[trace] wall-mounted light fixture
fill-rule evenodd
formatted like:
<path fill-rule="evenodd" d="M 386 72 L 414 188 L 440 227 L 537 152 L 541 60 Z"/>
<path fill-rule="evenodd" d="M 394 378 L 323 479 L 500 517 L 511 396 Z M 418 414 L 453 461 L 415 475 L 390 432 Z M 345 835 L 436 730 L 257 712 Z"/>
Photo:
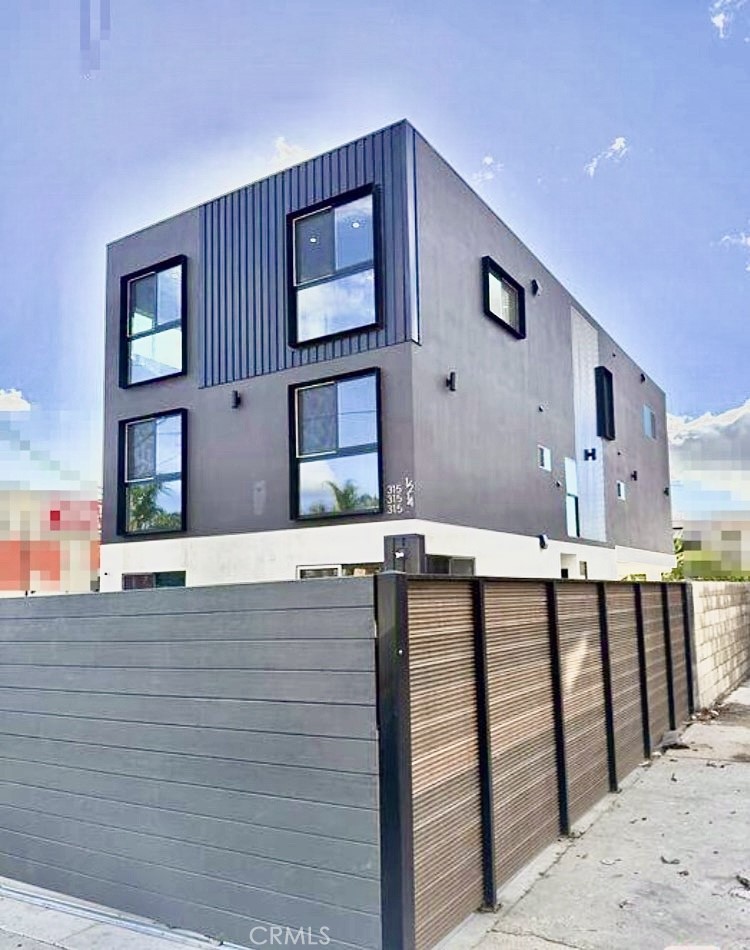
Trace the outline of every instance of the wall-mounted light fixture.
<path fill-rule="evenodd" d="M 545 410 L 544 406 L 540 404 L 538 407 L 538 411 L 542 414 Z"/>
<path fill-rule="evenodd" d="M 547 549 L 549 545 L 549 540 L 546 534 L 543 533 L 538 536 L 539 545 L 542 550 Z"/>
<path fill-rule="evenodd" d="M 541 291 L 542 287 L 540 283 L 536 278 L 532 278 L 530 285 L 531 291 L 534 296 L 538 295 Z"/>
<path fill-rule="evenodd" d="M 643 373 L 640 374 L 640 379 L 641 383 L 644 383 L 646 380 L 646 375 Z"/>
<path fill-rule="evenodd" d="M 239 408 L 242 402 L 242 396 L 238 390 L 232 390 L 231 395 L 231 408 L 235 409 Z"/>
<path fill-rule="evenodd" d="M 670 496 L 670 487 L 668 486 L 664 488 L 664 495 L 666 496 Z"/>
<path fill-rule="evenodd" d="M 638 479 L 638 471 L 634 470 L 631 472 L 631 476 L 630 476 L 633 481 L 637 481 Z"/>
<path fill-rule="evenodd" d="M 455 371 L 451 371 L 446 378 L 445 382 L 446 386 L 451 392 L 455 392 L 457 387 L 457 379 Z"/>

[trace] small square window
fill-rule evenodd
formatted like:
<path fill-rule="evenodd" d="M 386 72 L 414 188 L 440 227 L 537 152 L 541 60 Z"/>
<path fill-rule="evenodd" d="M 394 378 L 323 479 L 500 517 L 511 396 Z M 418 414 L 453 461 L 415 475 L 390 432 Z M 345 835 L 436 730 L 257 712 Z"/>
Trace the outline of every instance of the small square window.
<path fill-rule="evenodd" d="M 482 260 L 483 304 L 485 314 L 498 322 L 515 337 L 520 339 L 526 337 L 525 316 L 525 297 L 523 287 L 491 258 L 486 255 Z"/>
<path fill-rule="evenodd" d="M 643 427 L 644 433 L 649 439 L 656 440 L 657 436 L 656 417 L 655 413 L 648 405 L 644 405 L 643 410 Z"/>
<path fill-rule="evenodd" d="M 616 483 L 616 488 L 617 498 L 621 500 L 626 500 L 626 484 L 622 481 L 618 480 Z"/>
<path fill-rule="evenodd" d="M 552 471 L 552 457 L 550 449 L 541 445 L 537 445 L 537 463 L 539 468 L 548 471 Z"/>
<path fill-rule="evenodd" d="M 289 237 L 291 248 L 290 340 L 293 346 L 377 325 L 375 278 L 375 209 L 373 192 L 369 191 L 357 197 L 340 199 L 313 212 L 298 214 L 289 218 Z"/>
<path fill-rule="evenodd" d="M 181 374 L 185 371 L 184 347 L 185 281 L 186 258 L 182 256 L 122 278 L 121 289 L 123 312 L 121 385 L 127 386 L 154 381 Z"/>

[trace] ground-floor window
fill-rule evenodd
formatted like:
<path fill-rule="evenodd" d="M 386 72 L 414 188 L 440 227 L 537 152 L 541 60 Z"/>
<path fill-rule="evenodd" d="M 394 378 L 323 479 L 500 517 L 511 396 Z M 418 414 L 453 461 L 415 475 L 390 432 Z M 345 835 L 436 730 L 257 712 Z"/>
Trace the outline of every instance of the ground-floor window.
<path fill-rule="evenodd" d="M 331 577 L 357 577 L 373 575 L 381 571 L 383 566 L 381 562 L 363 562 L 359 563 L 328 565 L 320 565 L 298 566 L 296 571 L 297 579 L 315 579 Z"/>
<path fill-rule="evenodd" d="M 165 572 L 143 573 L 122 574 L 122 590 L 128 590 L 149 589 L 186 586 L 186 571 L 169 571 Z"/>

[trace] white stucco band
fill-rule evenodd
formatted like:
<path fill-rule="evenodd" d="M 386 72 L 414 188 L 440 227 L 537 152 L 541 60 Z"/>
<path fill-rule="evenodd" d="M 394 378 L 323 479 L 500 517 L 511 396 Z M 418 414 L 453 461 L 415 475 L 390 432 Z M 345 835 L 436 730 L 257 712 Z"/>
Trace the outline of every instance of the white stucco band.
<path fill-rule="evenodd" d="M 549 540 L 549 547 L 542 551 L 537 538 L 415 519 L 383 522 L 324 526 L 252 533 L 148 540 L 103 544 L 101 551 L 101 590 L 110 591 L 122 589 L 122 574 L 185 570 L 188 586 L 294 579 L 298 566 L 382 562 L 385 535 L 424 534 L 427 554 L 475 557 L 477 575 L 559 577 L 562 564 L 569 569 L 569 577 L 580 577 L 580 563 L 585 561 L 590 579 L 620 579 L 628 574 L 645 574 L 648 580 L 660 580 L 662 571 L 668 571 L 675 563 L 672 555 L 634 549 Z"/>

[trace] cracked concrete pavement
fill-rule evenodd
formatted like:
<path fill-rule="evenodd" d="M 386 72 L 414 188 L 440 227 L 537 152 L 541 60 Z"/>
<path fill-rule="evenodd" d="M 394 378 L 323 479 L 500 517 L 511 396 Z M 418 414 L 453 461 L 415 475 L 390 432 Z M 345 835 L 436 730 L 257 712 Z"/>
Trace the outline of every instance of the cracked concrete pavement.
<path fill-rule="evenodd" d="M 717 720 L 692 723 L 682 736 L 689 749 L 670 751 L 638 770 L 619 794 L 609 796 L 596 810 L 599 814 L 581 836 L 564 839 L 512 882 L 501 896 L 502 909 L 496 914 L 476 914 L 445 942 L 441 950 L 537 950 L 662 950 L 672 947 L 718 948 L 722 950 L 750 950 L 750 889 L 737 878 L 750 876 L 750 683 L 729 695 Z"/>

